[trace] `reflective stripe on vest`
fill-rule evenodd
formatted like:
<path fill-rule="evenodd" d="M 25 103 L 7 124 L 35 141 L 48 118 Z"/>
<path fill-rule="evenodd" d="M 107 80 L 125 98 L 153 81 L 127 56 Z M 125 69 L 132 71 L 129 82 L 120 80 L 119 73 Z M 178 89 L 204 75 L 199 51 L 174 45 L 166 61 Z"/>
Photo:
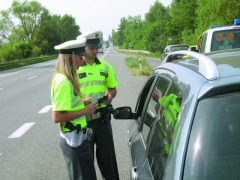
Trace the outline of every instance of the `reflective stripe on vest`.
<path fill-rule="evenodd" d="M 107 89 L 106 84 L 106 78 L 108 77 L 109 71 L 109 64 L 100 59 L 99 60 L 100 63 L 97 63 L 93 64 L 92 69 L 96 70 L 96 72 L 92 71 L 90 74 L 90 69 L 89 65 L 85 65 L 80 67 L 78 73 L 80 87 L 81 93 L 82 93 L 84 97 L 92 97 L 96 94 L 98 94 L 98 97 L 101 97 L 105 95 Z M 103 105 L 102 103 L 101 107 L 105 107 L 107 105 Z"/>

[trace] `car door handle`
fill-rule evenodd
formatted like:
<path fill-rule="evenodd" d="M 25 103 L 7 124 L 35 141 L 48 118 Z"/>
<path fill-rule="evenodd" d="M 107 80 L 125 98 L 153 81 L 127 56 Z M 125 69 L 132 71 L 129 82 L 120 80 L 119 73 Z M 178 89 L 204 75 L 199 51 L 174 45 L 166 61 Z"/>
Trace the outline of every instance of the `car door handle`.
<path fill-rule="evenodd" d="M 132 137 L 131 137 L 128 142 L 128 146 L 131 147 L 132 145 Z"/>
<path fill-rule="evenodd" d="M 132 166 L 131 172 L 131 176 L 132 180 L 137 180 L 138 176 L 137 170 L 137 166 L 133 167 Z"/>

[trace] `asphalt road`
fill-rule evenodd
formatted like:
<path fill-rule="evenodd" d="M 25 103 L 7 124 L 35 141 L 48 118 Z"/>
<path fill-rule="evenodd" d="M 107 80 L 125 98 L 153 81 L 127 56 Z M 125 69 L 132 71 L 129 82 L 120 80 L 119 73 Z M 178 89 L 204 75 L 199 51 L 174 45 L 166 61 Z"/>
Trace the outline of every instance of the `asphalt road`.
<path fill-rule="evenodd" d="M 52 122 L 51 115 L 50 85 L 56 60 L 51 61 L 5 71 L 0 71 L 0 120 L 1 124 L 0 129 L 0 179 L 9 180 L 66 180 L 66 170 L 65 163 L 58 144 L 59 128 L 57 124 Z M 147 77 L 133 77 L 125 63 L 126 55 L 117 53 L 111 45 L 110 47 L 104 50 L 104 54 L 99 54 L 98 57 L 103 59 L 112 64 L 114 68 L 119 85 L 117 88 L 118 93 L 113 102 L 113 107 L 131 106 L 134 111 L 138 95 Z M 130 120 L 118 120 L 112 119 L 112 124 L 119 171 L 120 179 L 125 180 L 129 179 L 130 169 L 129 152 L 127 144 L 128 138 L 127 131 Z M 102 179 L 96 163 L 98 179 Z M 159 60 L 150 60 L 151 62 L 159 64 Z"/>

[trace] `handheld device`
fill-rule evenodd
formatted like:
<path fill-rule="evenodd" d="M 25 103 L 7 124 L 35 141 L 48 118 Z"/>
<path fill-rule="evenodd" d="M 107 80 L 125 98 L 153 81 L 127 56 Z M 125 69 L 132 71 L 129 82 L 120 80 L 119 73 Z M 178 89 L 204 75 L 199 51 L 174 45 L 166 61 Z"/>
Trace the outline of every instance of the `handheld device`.
<path fill-rule="evenodd" d="M 107 100 L 109 98 L 107 96 L 103 96 L 99 98 L 98 98 L 97 102 L 98 100 L 98 104 L 100 104 Z"/>

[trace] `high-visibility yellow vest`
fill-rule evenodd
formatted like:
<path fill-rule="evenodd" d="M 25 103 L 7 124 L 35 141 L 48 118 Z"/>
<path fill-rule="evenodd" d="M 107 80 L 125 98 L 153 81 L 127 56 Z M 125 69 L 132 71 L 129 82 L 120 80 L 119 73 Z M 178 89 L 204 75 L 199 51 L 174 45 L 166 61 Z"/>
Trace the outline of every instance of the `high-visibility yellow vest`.
<path fill-rule="evenodd" d="M 92 97 L 96 94 L 98 94 L 98 98 L 104 96 L 107 90 L 107 88 L 115 88 L 118 84 L 115 75 L 114 71 L 111 65 L 105 61 L 101 59 L 96 58 L 94 63 L 92 66 L 86 63 L 81 64 L 81 65 L 77 71 L 80 86 L 80 90 L 84 98 L 85 97 Z M 107 105 L 101 104 L 100 108 L 105 106 Z"/>
<path fill-rule="evenodd" d="M 74 93 L 73 88 L 71 83 L 66 76 L 60 73 L 58 73 L 54 78 L 51 88 L 51 95 L 52 107 L 53 105 L 52 111 L 74 111 L 79 110 L 85 108 L 84 104 L 80 96 L 78 94 L 77 97 Z M 80 123 L 82 129 L 87 126 L 86 117 L 82 116 L 70 121 L 74 126 L 76 126 Z M 67 128 L 65 128 L 65 123 L 60 123 L 60 127 L 63 133 L 64 132 L 68 132 L 71 131 Z"/>

